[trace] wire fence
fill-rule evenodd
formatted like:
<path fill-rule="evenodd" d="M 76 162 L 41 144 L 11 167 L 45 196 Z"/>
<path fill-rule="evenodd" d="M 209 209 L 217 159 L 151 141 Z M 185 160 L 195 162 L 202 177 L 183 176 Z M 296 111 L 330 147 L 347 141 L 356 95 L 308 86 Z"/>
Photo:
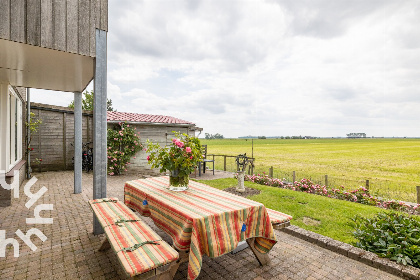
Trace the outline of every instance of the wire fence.
<path fill-rule="evenodd" d="M 327 174 L 313 174 L 303 171 L 285 171 L 278 167 L 259 166 L 255 159 L 252 159 L 252 164 L 249 165 L 246 171 L 247 174 L 257 174 L 266 175 L 270 177 L 281 179 L 286 182 L 300 181 L 302 179 L 308 179 L 317 184 L 324 185 L 328 187 L 335 188 L 342 186 L 347 190 L 353 190 L 361 186 L 368 188 L 371 194 L 382 199 L 393 199 L 416 203 L 418 195 L 417 196 L 416 186 L 408 186 L 385 180 L 369 180 L 364 178 L 356 179 L 352 178 L 331 176 Z M 224 155 L 208 155 L 208 159 L 213 157 L 215 161 L 215 169 L 230 172 L 237 172 L 236 156 Z"/>

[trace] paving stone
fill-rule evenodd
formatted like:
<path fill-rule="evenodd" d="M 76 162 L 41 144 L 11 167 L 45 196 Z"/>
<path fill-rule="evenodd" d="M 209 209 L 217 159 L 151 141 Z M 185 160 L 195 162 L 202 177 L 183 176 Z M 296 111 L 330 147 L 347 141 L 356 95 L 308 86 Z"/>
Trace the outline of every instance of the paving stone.
<path fill-rule="evenodd" d="M 93 195 L 93 173 L 83 173 L 82 183 L 83 189 L 81 194 L 73 195 L 73 172 L 58 172 L 34 173 L 38 181 L 30 190 L 34 193 L 44 185 L 48 190 L 35 204 L 54 204 L 54 210 L 41 212 L 42 217 L 53 217 L 53 224 L 36 225 L 48 238 L 44 243 L 36 237 L 31 239 L 38 248 L 34 253 L 20 240 L 20 256 L 14 259 L 12 250 L 8 250 L 5 258 L 0 258 L 1 279 L 109 279 L 128 279 L 112 250 L 104 253 L 97 251 L 105 235 L 93 236 L 92 231 L 92 214 L 87 202 Z M 270 253 L 271 264 L 261 268 L 249 248 L 235 254 L 227 254 L 215 259 L 204 256 L 202 272 L 197 280 L 214 279 L 241 279 L 245 280 L 298 279 L 318 280 L 331 279 L 362 279 L 393 280 L 401 278 L 323 248 L 315 244 L 319 239 L 324 240 L 324 247 L 339 245 L 333 240 L 315 234 L 305 237 L 309 242 L 288 234 L 288 230 L 276 231 L 278 242 Z M 6 238 L 13 237 L 17 228 L 26 232 L 35 225 L 26 225 L 26 218 L 33 217 L 33 207 L 29 210 L 24 206 L 27 200 L 22 188 L 20 198 L 12 206 L 0 209 L 0 230 L 6 230 Z M 138 175 L 123 175 L 107 178 L 108 196 L 113 196 L 123 200 L 123 190 L 124 182 L 138 178 Z M 172 243 L 170 237 L 154 225 L 151 219 L 142 217 L 166 242 Z M 182 264 L 174 279 L 178 280 L 187 278 L 187 264 Z M 408 269 L 402 271 L 396 266 L 391 269 L 399 271 L 401 276 L 416 273 Z M 304 237 L 307 231 L 291 226 Z M 339 249 L 346 252 L 351 246 L 341 245 Z M 349 253 L 359 258 L 360 250 Z M 211 175 L 207 174 L 199 179 L 212 179 Z M 366 255 L 367 261 L 373 261 L 373 255 Z M 382 269 L 385 265 L 377 264 Z M 218 178 L 224 174 L 217 174 Z"/>

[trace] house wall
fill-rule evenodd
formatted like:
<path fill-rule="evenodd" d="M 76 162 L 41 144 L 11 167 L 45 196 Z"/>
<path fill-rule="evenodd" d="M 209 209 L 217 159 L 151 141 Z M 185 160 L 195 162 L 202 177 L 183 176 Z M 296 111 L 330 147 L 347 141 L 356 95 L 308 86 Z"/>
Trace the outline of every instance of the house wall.
<path fill-rule="evenodd" d="M 66 52 L 95 57 L 95 29 L 108 30 L 108 0 L 0 0 L 0 38 L 3 39 Z"/>
<path fill-rule="evenodd" d="M 31 103 L 31 112 L 33 112 L 36 118 L 42 120 L 42 123 L 39 127 L 38 131 L 32 136 L 31 147 L 35 149 L 31 153 L 31 162 L 32 170 L 36 172 L 64 170 L 73 170 L 74 145 L 72 145 L 74 142 L 74 111 L 68 107 L 64 107 L 49 105 L 35 103 Z M 93 116 L 91 111 L 83 111 L 82 120 L 82 142 L 93 142 Z M 42 160 L 39 165 L 36 160 L 37 158 Z"/>

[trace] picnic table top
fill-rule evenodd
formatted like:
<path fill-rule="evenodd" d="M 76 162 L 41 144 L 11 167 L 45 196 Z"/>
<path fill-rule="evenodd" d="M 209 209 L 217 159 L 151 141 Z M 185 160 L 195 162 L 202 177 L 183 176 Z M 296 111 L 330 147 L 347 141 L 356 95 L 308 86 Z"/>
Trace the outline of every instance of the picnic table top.
<path fill-rule="evenodd" d="M 163 176 L 125 182 L 125 204 L 138 211 L 142 215 L 151 217 L 156 225 L 171 236 L 175 247 L 179 250 L 190 250 L 188 273 L 188 279 L 195 279 L 200 273 L 202 262 L 202 254 L 211 257 L 218 257 L 235 249 L 240 241 L 255 238 L 255 249 L 264 254 L 271 250 L 277 241 L 266 209 L 263 204 L 219 190 L 201 183 L 190 181 L 189 190 L 182 192 L 176 192 L 168 190 L 169 177 Z"/>

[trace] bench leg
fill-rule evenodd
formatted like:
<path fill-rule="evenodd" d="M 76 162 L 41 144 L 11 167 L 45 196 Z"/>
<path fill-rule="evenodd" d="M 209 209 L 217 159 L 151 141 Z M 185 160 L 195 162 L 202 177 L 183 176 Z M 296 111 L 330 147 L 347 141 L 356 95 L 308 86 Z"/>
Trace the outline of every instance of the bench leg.
<path fill-rule="evenodd" d="M 106 238 L 105 238 L 102 243 L 100 249 L 99 247 L 99 251 L 105 251 L 111 248 L 111 246 L 108 239 Z"/>
<path fill-rule="evenodd" d="M 254 254 L 261 266 L 269 264 L 271 262 L 269 257 L 268 254 L 269 253 L 263 254 L 261 253 L 256 250 L 254 245 L 255 241 L 255 238 L 251 238 L 246 240 L 250 248 Z"/>

